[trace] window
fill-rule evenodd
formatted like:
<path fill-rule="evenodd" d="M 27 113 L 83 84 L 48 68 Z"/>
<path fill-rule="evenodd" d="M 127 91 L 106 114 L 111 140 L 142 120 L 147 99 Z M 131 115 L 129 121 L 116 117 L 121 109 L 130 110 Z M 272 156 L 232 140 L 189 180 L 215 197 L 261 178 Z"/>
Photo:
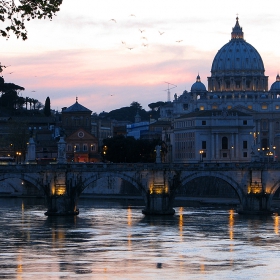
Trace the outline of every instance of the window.
<path fill-rule="evenodd" d="M 248 109 L 252 109 L 252 105 L 248 105 Z"/>
<path fill-rule="evenodd" d="M 280 106 L 278 105 L 276 105 L 275 108 L 277 110 L 279 110 Z"/>
<path fill-rule="evenodd" d="M 206 125 L 206 121 L 204 121 L 206 120 L 202 121 L 202 125 Z"/>
<path fill-rule="evenodd" d="M 200 109 L 201 111 L 204 110 L 204 106 L 200 106 Z"/>
<path fill-rule="evenodd" d="M 229 105 L 228 104 L 227 109 L 231 109 L 232 107 L 233 106 Z"/>
<path fill-rule="evenodd" d="M 247 125 L 247 120 L 243 120 L 243 125 Z"/>
<path fill-rule="evenodd" d="M 91 144 L 91 151 L 96 151 L 96 145 L 95 144 Z"/>
<path fill-rule="evenodd" d="M 228 138 L 226 137 L 222 137 L 222 149 L 228 149 Z"/>
<path fill-rule="evenodd" d="M 268 107 L 267 104 L 262 104 L 261 109 L 263 110 L 267 110 Z"/>
<path fill-rule="evenodd" d="M 214 110 L 218 109 L 218 106 L 216 105 L 212 105 L 212 109 Z"/>
<path fill-rule="evenodd" d="M 243 141 L 243 149 L 247 149 L 247 141 Z"/>
<path fill-rule="evenodd" d="M 222 154 L 223 158 L 227 158 L 227 153 L 224 153 Z"/>
<path fill-rule="evenodd" d="M 88 148 L 87 144 L 83 144 L 83 151 L 87 151 L 88 149 Z"/>
<path fill-rule="evenodd" d="M 247 158 L 247 152 L 243 152 L 243 157 L 246 158 Z"/>
<path fill-rule="evenodd" d="M 80 151 L 80 145 L 78 144 L 77 143 L 74 147 L 74 151 Z"/>
<path fill-rule="evenodd" d="M 206 149 L 206 141 L 202 141 L 202 149 Z"/>

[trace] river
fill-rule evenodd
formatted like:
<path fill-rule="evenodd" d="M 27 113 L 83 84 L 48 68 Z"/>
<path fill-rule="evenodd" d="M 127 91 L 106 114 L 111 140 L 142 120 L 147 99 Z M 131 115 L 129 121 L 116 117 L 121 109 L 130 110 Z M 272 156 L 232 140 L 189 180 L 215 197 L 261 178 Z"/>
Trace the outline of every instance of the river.
<path fill-rule="evenodd" d="M 83 199 L 79 201 L 80 214 L 75 217 L 45 217 L 46 208 L 42 199 L 1 198 L 0 203 L 0 238 L 1 249 L 0 260 L 0 279 L 26 279 L 30 280 L 51 279 L 81 279 L 116 280 L 185 279 L 279 279 L 280 271 L 280 257 L 279 218 L 277 214 L 267 217 L 241 216 L 229 207 L 209 206 L 199 207 L 175 207 L 176 212 L 174 216 L 162 217 L 145 217 L 141 211 L 144 207 L 138 203 L 124 203 L 105 200 Z"/>

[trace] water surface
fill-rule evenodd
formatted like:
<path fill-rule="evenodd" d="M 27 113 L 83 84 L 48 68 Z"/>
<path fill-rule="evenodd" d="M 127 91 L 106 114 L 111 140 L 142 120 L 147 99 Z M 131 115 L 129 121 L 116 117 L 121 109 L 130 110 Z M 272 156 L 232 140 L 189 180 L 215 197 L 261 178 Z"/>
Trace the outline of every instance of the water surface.
<path fill-rule="evenodd" d="M 47 217 L 43 215 L 46 210 L 43 200 L 1 198 L 0 203 L 0 246 L 1 250 L 0 259 L 0 279 L 96 279 L 100 280 L 119 279 L 169 279 L 279 279 L 280 267 L 280 260 L 279 217 L 275 215 L 270 217 L 250 217 L 237 215 L 234 210 L 218 207 L 175 207 L 176 212 L 174 216 L 162 217 L 145 217 L 141 212 L 144 206 L 125 203 L 86 199 L 79 200 L 80 215 L 75 217 Z"/>

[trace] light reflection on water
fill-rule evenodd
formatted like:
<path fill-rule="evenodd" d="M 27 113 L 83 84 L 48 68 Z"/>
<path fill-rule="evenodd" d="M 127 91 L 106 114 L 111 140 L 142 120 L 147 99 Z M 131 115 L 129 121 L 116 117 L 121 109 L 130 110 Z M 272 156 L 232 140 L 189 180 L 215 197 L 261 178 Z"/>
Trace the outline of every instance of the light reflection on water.
<path fill-rule="evenodd" d="M 1 249 L 0 262 L 0 279 L 111 279 L 238 279 L 278 279 L 280 270 L 279 266 L 280 254 L 278 249 L 280 244 L 279 235 L 279 219 L 277 215 L 269 217 L 250 217 L 240 216 L 233 210 L 220 207 L 206 207 L 202 208 L 186 207 L 175 207 L 176 212 L 175 216 L 159 217 L 144 217 L 141 212 L 143 206 L 121 204 L 116 202 L 85 200 L 79 202 L 80 215 L 73 217 L 44 217 L 45 207 L 40 199 L 36 202 L 18 199 L 0 199 L 0 238 Z"/>

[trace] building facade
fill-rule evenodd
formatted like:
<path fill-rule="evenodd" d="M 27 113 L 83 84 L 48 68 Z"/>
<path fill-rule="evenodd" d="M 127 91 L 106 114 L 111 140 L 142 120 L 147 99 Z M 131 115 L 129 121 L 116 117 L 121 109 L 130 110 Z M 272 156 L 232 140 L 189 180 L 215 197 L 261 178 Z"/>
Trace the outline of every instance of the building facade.
<path fill-rule="evenodd" d="M 98 140 L 95 136 L 91 134 L 91 115 L 92 111 L 78 103 L 78 101 L 76 98 L 76 102 L 68 108 L 63 108 L 61 116 L 61 130 L 63 131 L 61 136 L 65 136 L 66 146 L 66 156 L 68 162 L 95 162 L 100 161 L 100 155 L 98 151 Z"/>

